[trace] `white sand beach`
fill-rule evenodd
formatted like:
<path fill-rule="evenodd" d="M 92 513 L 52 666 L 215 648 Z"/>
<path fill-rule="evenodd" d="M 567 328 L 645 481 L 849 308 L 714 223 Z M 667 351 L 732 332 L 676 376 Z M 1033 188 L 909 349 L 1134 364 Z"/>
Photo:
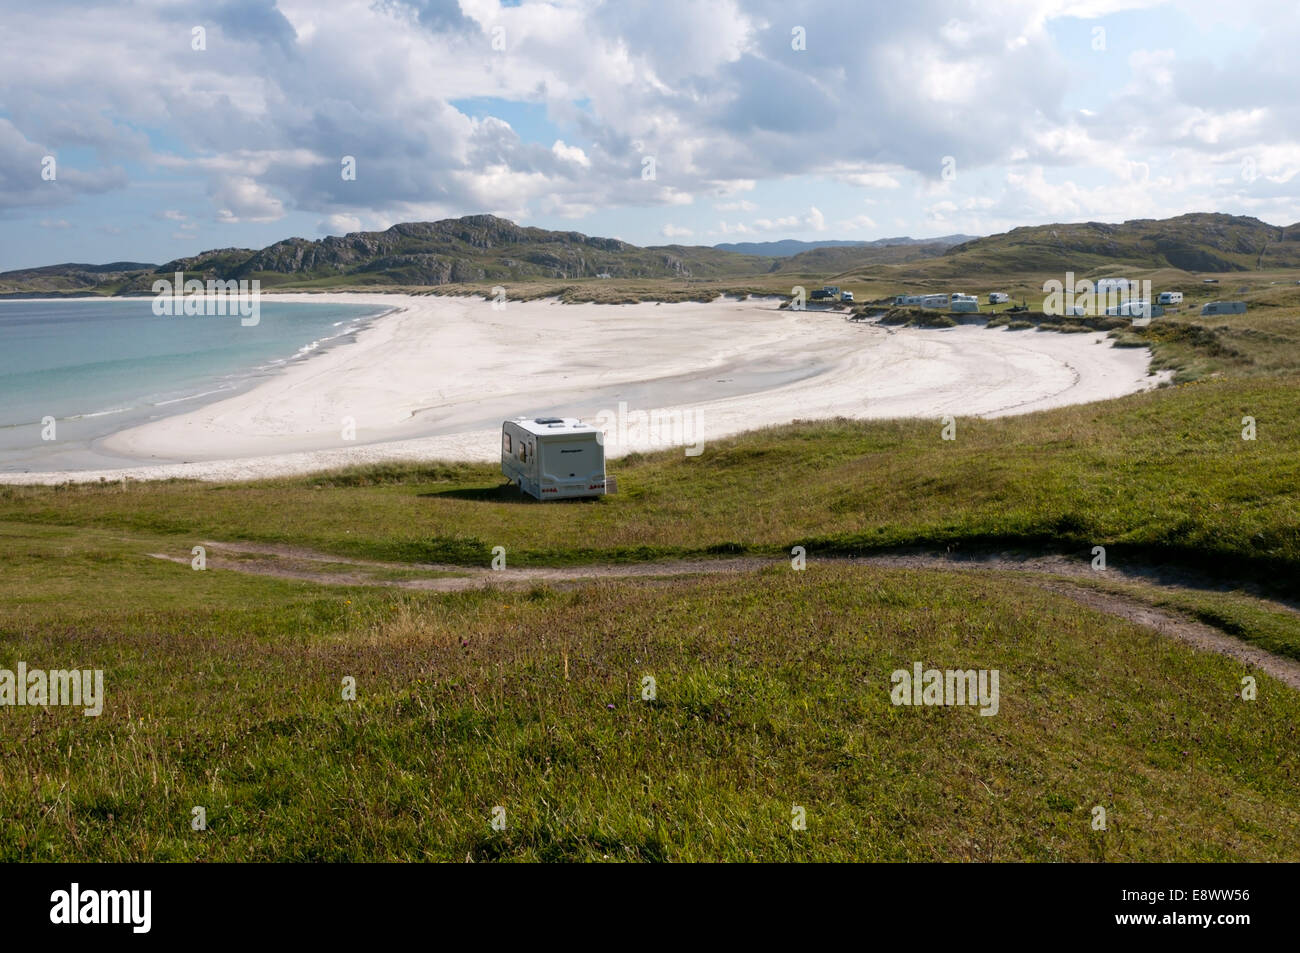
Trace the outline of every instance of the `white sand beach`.
<path fill-rule="evenodd" d="M 779 310 L 775 299 L 723 300 L 707 304 L 566 305 L 554 300 L 508 303 L 499 311 L 484 299 L 373 294 L 277 295 L 275 300 L 377 303 L 398 309 L 374 321 L 351 342 L 292 365 L 237 396 L 114 434 L 101 442 L 106 450 L 140 461 L 126 469 L 1 474 L 0 483 L 39 483 L 180 477 L 225 481 L 301 473 L 360 463 L 410 459 L 488 461 L 498 459 L 499 421 L 508 416 L 551 414 L 610 420 L 623 404 L 632 425 L 612 428 L 606 447 L 610 456 L 677 443 L 700 443 L 767 425 L 838 416 L 855 418 L 997 416 L 1112 398 L 1154 386 L 1161 379 L 1148 373 L 1149 351 L 1113 348 L 1102 334 L 1067 334 L 960 327 L 943 330 L 899 329 L 847 321 L 837 312 Z M 663 410 L 685 424 L 678 433 L 636 425 L 637 412 Z"/>

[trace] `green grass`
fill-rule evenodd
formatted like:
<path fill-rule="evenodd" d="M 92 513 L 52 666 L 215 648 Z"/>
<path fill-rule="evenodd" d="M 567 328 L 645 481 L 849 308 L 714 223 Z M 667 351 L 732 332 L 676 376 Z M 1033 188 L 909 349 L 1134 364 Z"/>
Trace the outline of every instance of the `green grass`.
<path fill-rule="evenodd" d="M 1195 619 L 1274 654 L 1300 660 L 1300 611 L 1289 606 L 1268 601 L 1242 591 L 1218 591 L 1154 585 L 1150 583 L 1102 581 L 1084 579 L 1078 581 L 1094 587 L 1136 598 L 1149 605 L 1172 610 L 1184 616 Z"/>
<path fill-rule="evenodd" d="M 99 719 L 60 709 L 0 709 L 0 732 L 10 753 L 0 777 L 0 858 L 7 860 L 779 860 L 1169 860 L 1294 859 L 1300 855 L 1300 789 L 1296 785 L 1300 695 L 1262 676 L 1258 701 L 1240 701 L 1241 665 L 1167 642 L 1146 630 L 1084 609 L 1029 583 L 973 573 L 898 572 L 826 565 L 681 580 L 414 596 L 383 589 L 333 589 L 173 564 L 141 557 L 138 546 L 47 529 L 5 539 L 0 665 L 104 668 L 108 704 Z M 997 668 L 1001 710 L 991 718 L 972 708 L 901 708 L 889 702 L 889 673 L 917 661 L 940 668 Z M 189 829 L 194 805 L 207 809 L 208 830 Z M 1108 810 L 1108 831 L 1090 829 L 1096 804 Z M 790 829 L 792 806 L 806 809 L 807 831 Z M 357 678 L 358 700 L 341 700 L 343 677 Z M 656 679 L 657 700 L 641 701 L 641 679 Z M 504 832 L 488 824 L 497 805 L 507 810 Z"/>
<path fill-rule="evenodd" d="M 518 566 L 736 553 L 773 554 L 801 544 L 811 552 L 850 554 L 903 546 L 1048 548 L 1086 555 L 1095 544 L 1107 546 L 1113 557 L 1186 563 L 1228 577 L 1255 579 L 1295 596 L 1300 586 L 1300 380 L 1216 379 L 1113 401 L 991 421 L 960 418 L 955 441 L 941 441 L 939 421 L 825 422 L 765 430 L 709 445 L 698 458 L 670 452 L 613 461 L 621 493 L 596 502 L 535 505 L 504 486 L 495 466 L 396 464 L 302 478 L 225 486 L 186 482 L 95 486 L 0 488 L 0 523 L 91 528 L 167 538 L 177 556 L 205 539 L 289 543 L 352 558 L 487 566 L 493 546 L 506 546 L 509 564 Z M 1257 440 L 1243 441 L 1241 420 L 1256 417 Z"/>

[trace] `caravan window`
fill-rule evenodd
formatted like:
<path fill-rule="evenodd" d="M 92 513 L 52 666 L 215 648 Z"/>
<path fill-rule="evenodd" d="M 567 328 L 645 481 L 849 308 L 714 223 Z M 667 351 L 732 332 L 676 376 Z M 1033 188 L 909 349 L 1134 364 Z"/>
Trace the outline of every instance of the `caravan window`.
<path fill-rule="evenodd" d="M 509 433 L 503 433 L 503 453 L 510 454 L 512 450 L 511 439 Z"/>
<path fill-rule="evenodd" d="M 527 462 L 527 446 L 522 440 L 518 445 L 518 459 L 522 462 Z"/>

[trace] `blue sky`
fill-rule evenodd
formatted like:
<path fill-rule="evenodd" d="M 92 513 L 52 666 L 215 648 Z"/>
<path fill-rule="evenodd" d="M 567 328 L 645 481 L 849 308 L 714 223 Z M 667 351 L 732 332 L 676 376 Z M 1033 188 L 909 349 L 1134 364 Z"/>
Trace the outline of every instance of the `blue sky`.
<path fill-rule="evenodd" d="M 260 247 L 290 235 L 311 237 L 488 211 L 526 224 L 612 236 L 640 244 L 987 234 L 1030 223 L 1161 217 L 1199 210 L 1249 214 L 1278 225 L 1300 222 L 1300 86 L 1292 63 L 1300 42 L 1300 7 L 1293 3 L 1123 0 L 1018 0 L 978 5 L 962 0 L 854 4 L 765 0 L 558 0 L 551 2 L 229 0 L 217 4 L 144 0 L 121 7 L 65 2 L 34 6 L 4 0 L 0 50 L 0 270 L 66 261 L 165 260 L 220 246 Z M 356 158 L 355 180 L 340 175 L 344 156 Z M 53 180 L 41 176 L 47 155 L 56 161 Z"/>

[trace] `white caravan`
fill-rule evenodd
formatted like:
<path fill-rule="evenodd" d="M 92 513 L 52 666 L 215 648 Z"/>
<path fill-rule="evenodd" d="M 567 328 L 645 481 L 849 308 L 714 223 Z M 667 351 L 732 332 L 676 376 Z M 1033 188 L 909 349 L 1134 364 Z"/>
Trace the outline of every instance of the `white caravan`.
<path fill-rule="evenodd" d="M 1163 305 L 1172 304 L 1180 304 L 1183 300 L 1183 292 L 1166 291 L 1159 294 L 1158 303 Z"/>
<path fill-rule="evenodd" d="M 1152 310 L 1151 302 L 1139 300 L 1131 300 L 1105 308 L 1105 316 L 1141 316 L 1150 317 Z"/>
<path fill-rule="evenodd" d="M 511 481 L 517 483 L 521 491 L 541 500 L 602 496 L 615 491 L 614 480 L 606 478 L 604 449 L 601 431 L 574 418 L 539 417 L 533 418 L 520 417 L 504 421 L 502 427 L 501 461 L 502 473 Z"/>

